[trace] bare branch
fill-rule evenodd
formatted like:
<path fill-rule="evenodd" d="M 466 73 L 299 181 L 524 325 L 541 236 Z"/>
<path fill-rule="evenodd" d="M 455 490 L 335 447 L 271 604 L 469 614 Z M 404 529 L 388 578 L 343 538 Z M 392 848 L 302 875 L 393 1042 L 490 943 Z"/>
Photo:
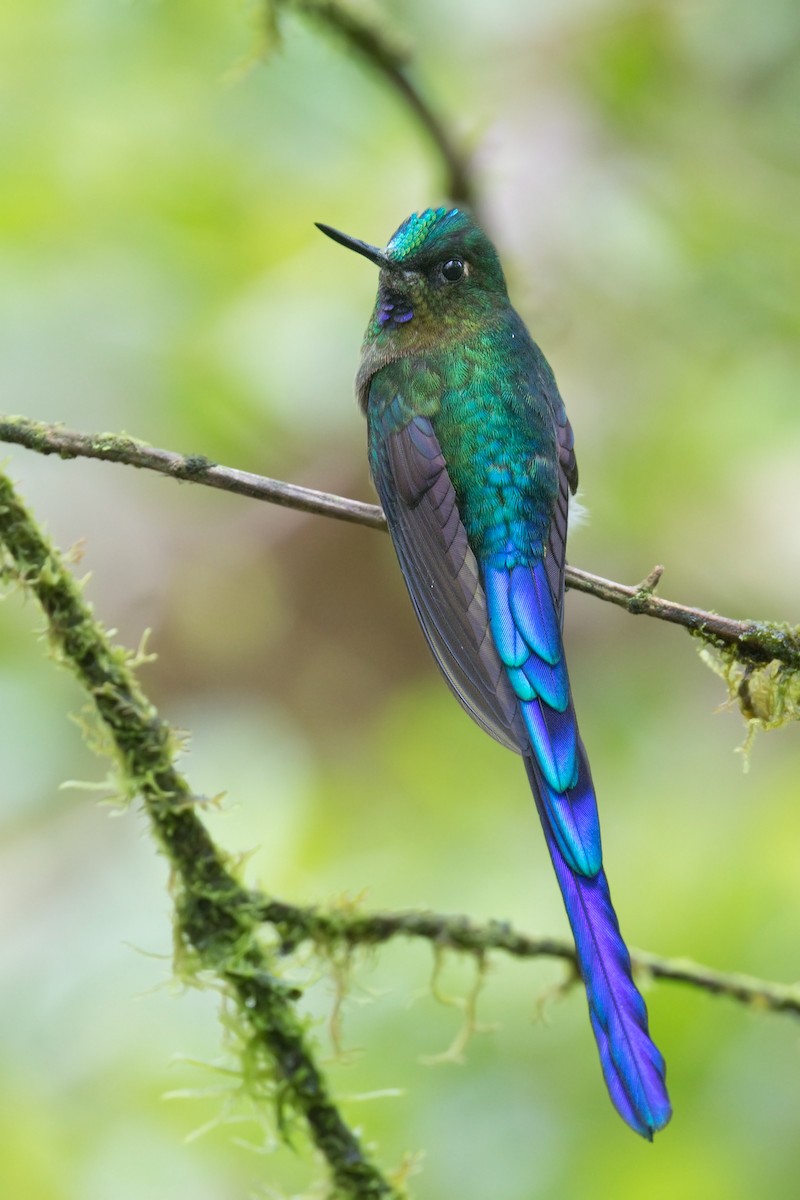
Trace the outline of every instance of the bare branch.
<path fill-rule="evenodd" d="M 631 586 L 608 580 L 577 568 L 566 566 L 566 586 L 572 589 L 583 592 L 623 608 L 633 615 L 644 615 L 682 626 L 716 647 L 733 649 L 736 658 L 743 662 L 761 665 L 777 660 L 792 670 L 800 670 L 800 635 L 797 628 L 769 622 L 735 619 L 658 597 L 646 585 Z M 657 568 L 660 577 L 663 568 Z"/>
<path fill-rule="evenodd" d="M 191 482 L 297 510 L 382 529 L 386 528 L 384 515 L 378 506 L 352 500 L 217 464 L 203 455 L 185 455 L 152 447 L 126 434 L 86 434 L 18 416 L 0 417 L 0 441 L 17 444 L 45 455 L 56 454 L 63 459 L 90 458 L 119 463 L 160 473 L 181 481 Z"/>
<path fill-rule="evenodd" d="M 117 462 L 305 512 L 385 530 L 386 522 L 380 507 L 222 466 L 201 455 L 186 455 L 155 448 L 126 435 L 82 433 L 16 416 L 0 416 L 0 441 L 17 444 L 42 454 L 57 454 L 64 459 L 85 457 Z M 644 615 L 682 626 L 716 647 L 733 653 L 740 662 L 759 666 L 776 660 L 792 671 L 800 670 L 800 635 L 796 629 L 767 622 L 738 620 L 655 596 L 654 591 L 664 568 L 657 567 L 637 586 L 624 585 L 570 566 L 566 568 L 566 586 L 623 608 L 633 615 Z"/>
<path fill-rule="evenodd" d="M 377 73 L 399 97 L 416 123 L 431 142 L 444 170 L 446 195 L 454 202 L 468 206 L 475 212 L 476 200 L 469 162 L 457 145 L 444 121 L 409 74 L 408 55 L 387 36 L 383 28 L 367 21 L 363 15 L 333 0 L 294 0 L 290 6 L 283 0 L 272 0 L 273 9 L 291 7 L 342 37 L 368 67 Z"/>

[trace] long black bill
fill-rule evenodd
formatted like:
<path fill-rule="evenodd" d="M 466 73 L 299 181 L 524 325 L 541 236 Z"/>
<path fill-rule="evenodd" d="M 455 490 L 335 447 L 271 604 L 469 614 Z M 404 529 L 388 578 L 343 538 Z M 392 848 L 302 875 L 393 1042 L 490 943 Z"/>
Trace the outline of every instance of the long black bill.
<path fill-rule="evenodd" d="M 323 223 L 315 223 L 317 228 L 336 242 L 362 255 L 381 268 L 389 266 L 389 261 L 382 250 L 363 241 L 345 234 Z"/>

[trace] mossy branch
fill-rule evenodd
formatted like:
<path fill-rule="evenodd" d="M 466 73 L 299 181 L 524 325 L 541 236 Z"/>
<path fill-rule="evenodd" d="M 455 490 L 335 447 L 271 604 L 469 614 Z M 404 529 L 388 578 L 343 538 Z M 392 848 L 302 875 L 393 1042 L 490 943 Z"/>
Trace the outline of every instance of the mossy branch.
<path fill-rule="evenodd" d="M 240 885 L 193 809 L 199 802 L 173 763 L 178 743 L 140 688 L 125 651 L 112 645 L 60 555 L 49 543 L 4 476 L 0 474 L 0 540 L 10 573 L 37 598 L 46 616 L 50 640 L 58 657 L 73 670 L 92 698 L 101 721 L 110 738 L 125 792 L 141 796 L 154 831 L 174 870 L 177 932 L 181 944 L 198 966 L 214 972 L 237 1002 L 252 1070 L 274 1079 L 280 1104 L 305 1117 L 312 1140 L 326 1160 L 339 1196 L 363 1200 L 400 1196 L 366 1154 L 333 1101 L 293 1003 L 299 995 L 276 978 L 270 958 L 258 940 L 263 902 Z"/>
<path fill-rule="evenodd" d="M 501 952 L 518 959 L 554 958 L 563 960 L 578 972 L 574 944 L 570 941 L 548 937 L 535 937 L 518 932 L 507 922 L 476 923 L 461 915 L 453 916 L 420 911 L 362 912 L 339 908 L 300 907 L 270 899 L 262 910 L 262 918 L 274 925 L 282 939 L 284 952 L 289 952 L 306 941 L 326 951 L 337 947 L 376 946 L 397 938 L 420 939 L 429 942 L 438 950 L 447 949 L 473 956 L 481 963 L 491 951 Z M 631 950 L 631 958 L 635 972 L 648 974 L 654 979 L 681 983 L 761 1009 L 800 1017 L 800 984 L 785 984 L 736 973 L 721 972 L 689 960 L 666 958 L 643 951 Z"/>

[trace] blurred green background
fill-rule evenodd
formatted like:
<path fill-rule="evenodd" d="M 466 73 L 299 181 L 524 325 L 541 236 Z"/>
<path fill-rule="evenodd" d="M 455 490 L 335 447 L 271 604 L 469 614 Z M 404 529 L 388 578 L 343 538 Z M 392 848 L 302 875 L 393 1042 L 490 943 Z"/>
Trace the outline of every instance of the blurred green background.
<path fill-rule="evenodd" d="M 800 10 L 795 1 L 496 0 L 495 4 L 408 1 L 401 14 L 422 83 L 474 151 L 485 219 L 503 254 L 514 299 L 554 367 L 573 420 L 589 524 L 571 539 L 573 563 L 631 583 L 665 562 L 664 595 L 737 616 L 800 620 L 800 303 Z M 257 5 L 6 0 L 0 8 L 0 375 L 3 409 L 88 430 L 125 430 L 151 443 L 372 500 L 352 379 L 376 282 L 373 270 L 320 238 L 314 219 L 382 243 L 409 211 L 443 200 L 436 164 L 396 100 L 333 43 L 291 18 L 281 48 L 263 62 Z M 365 892 L 370 907 L 426 907 L 510 920 L 535 933 L 567 932 L 520 764 L 465 719 L 430 662 L 385 537 L 109 465 L 44 459 L 4 447 L 14 478 L 63 548 L 83 540 L 89 594 L 102 618 L 132 647 L 148 627 L 159 659 L 142 676 L 166 719 L 193 734 L 184 765 L 196 791 L 228 794 L 212 831 L 271 892 L 305 903 Z M 112 821 L 91 792 L 58 790 L 61 781 L 103 779 L 73 720 L 85 698 L 34 637 L 40 615 L 14 594 L 0 608 L 0 955 L 0 1177 L 5 1195 L 34 1200 L 220 1199 L 305 1193 L 318 1169 L 304 1148 L 263 1156 L 264 1134 L 226 1072 L 214 992 L 184 993 L 170 982 L 171 931 L 165 867 L 136 812 Z M 423 1150 L 418 1200 L 796 1197 L 800 1154 L 800 1046 L 797 1023 L 672 985 L 649 988 L 652 1027 L 667 1057 L 676 1117 L 651 1147 L 627 1131 L 607 1101 L 580 989 L 538 1011 L 538 1001 L 563 975 L 554 964 L 493 961 L 479 1013 L 495 1030 L 474 1037 L 464 1065 L 423 1065 L 455 1036 L 460 1015 L 430 997 L 428 948 L 393 945 L 363 962 L 343 1015 L 347 1060 L 330 1067 L 347 1112 L 388 1165 Z M 607 866 L 623 929 L 632 945 L 788 982 L 800 976 L 800 818 L 797 728 L 758 738 L 747 775 L 736 753 L 744 727 L 684 633 L 571 594 L 567 633 L 577 705 L 600 792 Z M 324 973 L 308 993 L 326 1058 L 333 985 Z M 454 961 L 444 984 L 463 995 L 474 975 Z M 226 1121 L 187 1145 L 183 1139 L 218 1117 Z"/>

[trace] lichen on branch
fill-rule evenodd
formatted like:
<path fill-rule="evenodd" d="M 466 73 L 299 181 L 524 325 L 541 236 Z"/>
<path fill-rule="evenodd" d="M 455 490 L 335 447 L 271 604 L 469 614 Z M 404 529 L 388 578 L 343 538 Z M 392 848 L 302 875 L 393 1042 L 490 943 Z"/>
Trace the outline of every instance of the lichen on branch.
<path fill-rule="evenodd" d="M 276 975 L 275 964 L 259 937 L 264 897 L 256 897 L 239 882 L 229 862 L 216 847 L 194 809 L 199 802 L 174 764 L 178 741 L 143 692 L 133 672 L 129 655 L 111 642 L 64 561 L 35 522 L 5 476 L 0 473 L 0 539 L 8 575 L 36 597 L 46 617 L 49 637 L 58 658 L 73 670 L 90 695 L 115 755 L 123 795 L 141 797 L 155 834 L 173 869 L 177 937 L 183 967 L 214 972 L 236 1007 L 241 1045 L 247 1048 L 249 1063 L 244 1075 L 273 1081 L 272 1093 L 283 1114 L 292 1112 L 305 1121 L 311 1140 L 326 1161 L 338 1196 L 362 1200 L 403 1196 L 371 1160 L 335 1105 L 295 1004 L 299 994 Z"/>

